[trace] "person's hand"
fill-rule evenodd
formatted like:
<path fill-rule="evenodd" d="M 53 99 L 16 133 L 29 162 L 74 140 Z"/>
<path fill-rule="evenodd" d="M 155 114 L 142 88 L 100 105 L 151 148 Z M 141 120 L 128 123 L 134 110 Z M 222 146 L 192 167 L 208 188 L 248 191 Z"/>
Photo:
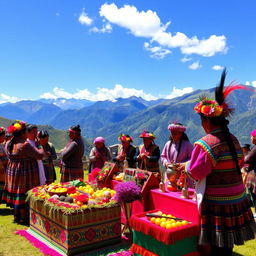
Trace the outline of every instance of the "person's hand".
<path fill-rule="evenodd" d="M 125 157 L 125 155 L 120 155 L 115 158 L 119 161 L 124 161 Z"/>
<path fill-rule="evenodd" d="M 178 172 L 181 173 L 185 171 L 185 163 L 177 163 L 175 164 Z"/>
<path fill-rule="evenodd" d="M 148 159 L 148 155 L 146 154 L 142 154 L 141 157 L 143 160 L 146 159 Z"/>

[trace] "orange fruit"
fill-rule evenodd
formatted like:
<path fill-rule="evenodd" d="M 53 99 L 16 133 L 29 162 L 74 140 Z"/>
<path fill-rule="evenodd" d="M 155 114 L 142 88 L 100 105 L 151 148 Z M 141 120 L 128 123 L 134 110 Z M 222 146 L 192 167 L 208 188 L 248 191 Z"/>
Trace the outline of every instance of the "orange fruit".
<path fill-rule="evenodd" d="M 171 223 L 167 223 L 166 225 L 166 229 L 171 229 L 172 227 Z"/>
<path fill-rule="evenodd" d="M 166 228 L 166 221 L 162 221 L 160 224 L 160 225 L 162 228 Z"/>
<path fill-rule="evenodd" d="M 175 223 L 173 223 L 171 224 L 172 228 L 176 228 L 177 226 L 177 224 Z"/>
<path fill-rule="evenodd" d="M 151 217 L 150 219 L 151 223 L 155 223 L 156 219 L 155 217 Z"/>
<path fill-rule="evenodd" d="M 161 218 L 161 222 L 162 221 L 166 222 L 166 218 Z"/>
<path fill-rule="evenodd" d="M 160 218 L 156 218 L 155 220 L 155 224 L 158 225 L 160 224 L 161 220 Z"/>

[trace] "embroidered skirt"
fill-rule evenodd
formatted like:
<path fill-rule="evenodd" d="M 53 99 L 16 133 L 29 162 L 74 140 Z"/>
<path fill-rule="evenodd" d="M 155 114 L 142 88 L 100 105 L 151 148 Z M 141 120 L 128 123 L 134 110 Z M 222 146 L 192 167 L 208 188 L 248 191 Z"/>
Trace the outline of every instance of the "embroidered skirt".
<path fill-rule="evenodd" d="M 16 208 L 23 208 L 27 207 L 26 198 L 26 192 L 34 187 L 39 186 L 39 176 L 38 165 L 36 160 L 26 159 L 21 159 L 16 161 L 9 161 L 6 171 L 7 175 L 6 183 L 4 187 L 2 198 L 2 203 L 6 203 L 8 206 Z"/>
<path fill-rule="evenodd" d="M 61 182 L 66 182 L 78 179 L 83 179 L 84 177 L 84 175 L 83 168 L 78 168 L 80 169 L 74 168 L 68 168 L 64 166 L 62 166 L 61 169 Z"/>
<path fill-rule="evenodd" d="M 201 230 L 199 240 L 199 244 L 201 245 L 209 243 L 214 246 L 221 247 L 227 247 L 231 248 L 235 245 L 243 245 L 245 241 L 250 240 L 255 238 L 256 230 L 256 226 L 251 209 L 252 204 L 248 197 L 246 197 L 241 201 L 236 203 L 230 204 L 217 204 L 209 202 L 208 203 L 205 199 L 202 203 L 201 226 Z"/>

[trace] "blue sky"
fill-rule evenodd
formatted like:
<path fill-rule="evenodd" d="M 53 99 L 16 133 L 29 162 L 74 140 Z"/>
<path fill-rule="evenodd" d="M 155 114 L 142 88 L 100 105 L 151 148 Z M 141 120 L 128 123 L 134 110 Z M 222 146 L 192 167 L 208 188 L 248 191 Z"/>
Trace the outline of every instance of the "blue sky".
<path fill-rule="evenodd" d="M 135 1 L 67 0 L 46 0 L 42 1 L 0 0 L 0 103 L 22 99 L 54 98 L 59 97 L 99 100 L 112 99 L 116 97 L 127 97 L 133 95 L 141 96 L 146 99 L 163 98 L 170 98 L 193 90 L 210 88 L 215 86 L 219 79 L 222 67 L 226 66 L 228 70 L 227 82 L 234 80 L 240 83 L 256 86 L 256 53 L 255 49 L 256 41 L 255 29 L 256 25 L 256 4 L 255 0 L 211 1 L 166 0 L 144 1 Z"/>

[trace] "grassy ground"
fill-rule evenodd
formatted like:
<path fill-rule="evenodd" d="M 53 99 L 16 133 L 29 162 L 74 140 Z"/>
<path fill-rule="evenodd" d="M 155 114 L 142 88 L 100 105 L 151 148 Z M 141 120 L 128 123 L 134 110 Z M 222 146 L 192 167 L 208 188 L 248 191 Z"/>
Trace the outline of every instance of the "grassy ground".
<path fill-rule="evenodd" d="M 0 256 L 38 256 L 42 254 L 38 249 L 34 247 L 23 237 L 13 234 L 18 229 L 22 229 L 27 228 L 12 222 L 13 220 L 13 211 L 9 208 L 5 207 L 2 203 L 0 206 Z M 235 247 L 233 256 L 255 256 L 256 248 L 256 240 L 252 240 L 247 242 L 244 246 Z M 59 169 L 56 170 L 59 179 Z M 85 177 L 87 180 L 87 173 L 85 173 Z"/>

